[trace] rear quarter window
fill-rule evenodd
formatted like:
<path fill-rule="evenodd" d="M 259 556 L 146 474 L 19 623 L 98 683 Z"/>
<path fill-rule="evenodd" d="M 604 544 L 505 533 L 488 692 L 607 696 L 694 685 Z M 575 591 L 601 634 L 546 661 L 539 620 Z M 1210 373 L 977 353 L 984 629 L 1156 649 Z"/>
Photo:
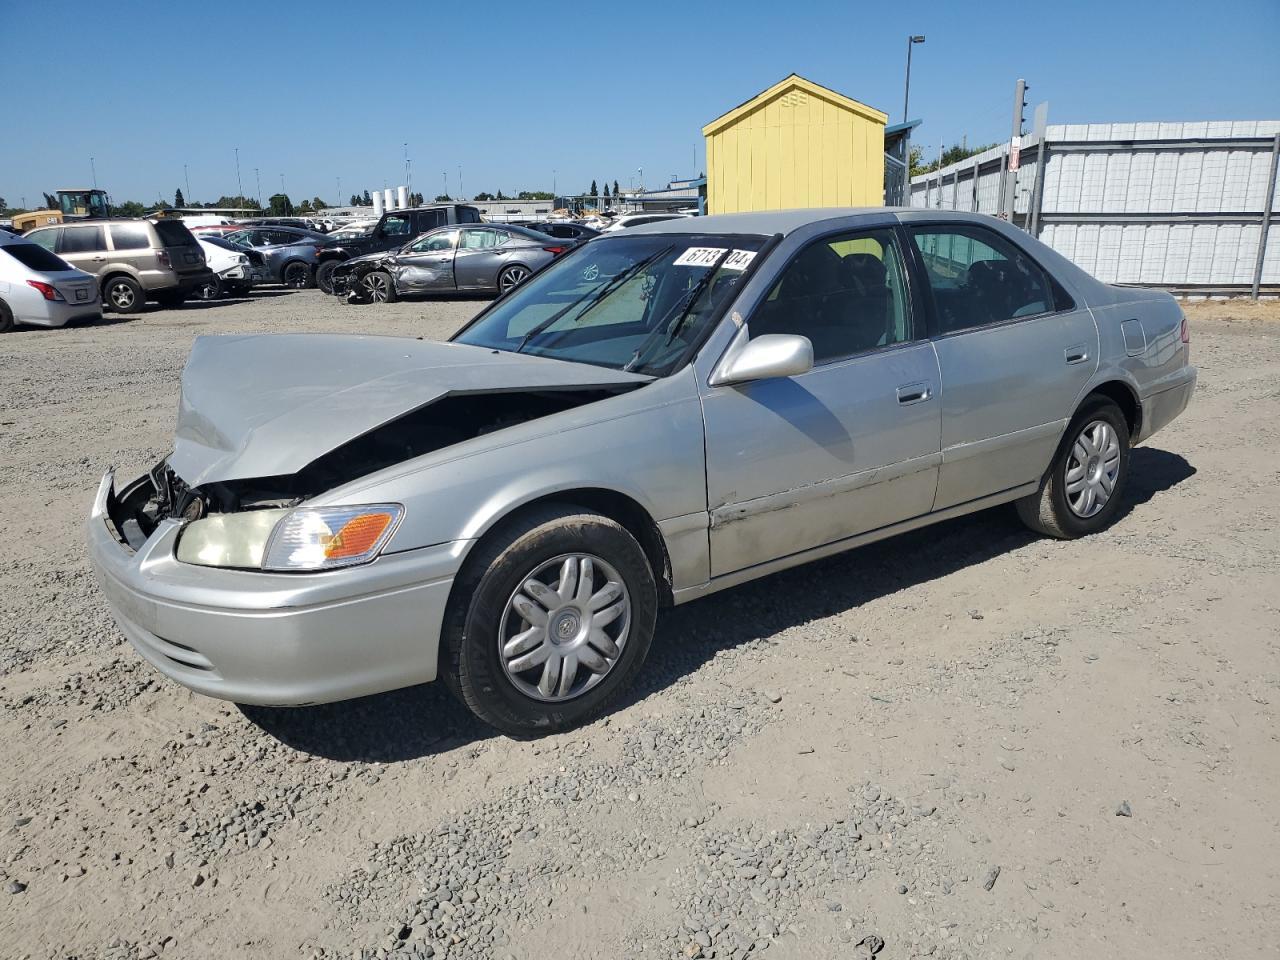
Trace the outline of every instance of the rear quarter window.
<path fill-rule="evenodd" d="M 109 231 L 114 249 L 118 251 L 149 248 L 151 244 L 150 234 L 145 224 L 138 223 L 110 224 Z"/>
<path fill-rule="evenodd" d="M 29 269 L 40 272 L 58 272 L 74 269 L 59 257 L 42 246 L 29 242 L 0 246 L 0 252 L 8 255 Z"/>

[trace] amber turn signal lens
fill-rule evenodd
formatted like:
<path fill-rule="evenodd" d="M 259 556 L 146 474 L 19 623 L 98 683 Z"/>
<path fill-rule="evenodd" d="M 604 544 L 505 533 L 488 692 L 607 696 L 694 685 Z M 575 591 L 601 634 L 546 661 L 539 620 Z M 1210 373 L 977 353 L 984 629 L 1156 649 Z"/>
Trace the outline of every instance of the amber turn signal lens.
<path fill-rule="evenodd" d="M 348 520 L 332 538 L 325 544 L 324 552 L 326 559 L 341 559 L 360 556 L 370 551 L 395 518 L 392 514 L 383 512 L 360 514 Z"/>

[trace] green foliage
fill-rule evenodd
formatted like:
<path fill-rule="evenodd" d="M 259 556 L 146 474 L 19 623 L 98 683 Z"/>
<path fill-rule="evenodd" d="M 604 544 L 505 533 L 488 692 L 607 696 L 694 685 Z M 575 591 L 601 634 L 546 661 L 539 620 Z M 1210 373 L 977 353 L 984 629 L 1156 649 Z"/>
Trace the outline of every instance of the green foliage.
<path fill-rule="evenodd" d="M 986 144 L 972 148 L 956 145 L 944 150 L 941 156 L 941 160 L 936 159 L 925 164 L 923 157 L 923 148 L 919 145 L 913 145 L 910 150 L 909 158 L 910 164 L 910 173 L 912 177 L 936 171 L 942 167 L 948 166 L 990 149 L 997 144 Z"/>
<path fill-rule="evenodd" d="M 613 194 L 616 198 L 620 193 L 618 181 L 616 179 L 613 183 Z"/>
<path fill-rule="evenodd" d="M 362 205 L 367 206 L 372 206 L 372 199 L 369 191 L 365 190 L 363 193 L 363 201 Z"/>
<path fill-rule="evenodd" d="M 442 195 L 437 195 L 433 200 L 438 203 L 449 202 L 453 199 L 447 194 L 440 194 Z"/>
<path fill-rule="evenodd" d="M 269 213 L 273 216 L 293 216 L 295 212 L 294 207 L 287 194 L 281 193 L 275 193 L 269 199 Z"/>
<path fill-rule="evenodd" d="M 43 195 L 44 209 L 56 210 L 61 208 L 58 199 L 55 194 L 44 192 Z"/>
<path fill-rule="evenodd" d="M 589 195 L 593 197 L 598 196 L 598 191 L 597 182 L 593 180 L 590 188 Z"/>
<path fill-rule="evenodd" d="M 312 209 L 317 212 L 322 211 L 328 208 L 328 204 L 323 201 L 320 197 L 315 197 L 310 201 Z"/>
<path fill-rule="evenodd" d="M 123 217 L 131 217 L 136 218 L 144 216 L 147 212 L 147 208 L 139 202 L 135 201 L 125 201 L 119 204 L 112 205 L 109 209 L 112 216 Z"/>
<path fill-rule="evenodd" d="M 186 202 L 182 191 L 179 187 L 175 192 L 173 206 L 176 208 L 182 208 L 186 206 Z"/>
<path fill-rule="evenodd" d="M 482 192 L 475 195 L 473 199 L 477 201 L 489 201 L 497 199 L 494 195 L 487 192 Z"/>
<path fill-rule="evenodd" d="M 522 191 L 517 195 L 516 199 L 521 200 L 551 200 L 555 198 L 552 193 L 544 191 Z"/>

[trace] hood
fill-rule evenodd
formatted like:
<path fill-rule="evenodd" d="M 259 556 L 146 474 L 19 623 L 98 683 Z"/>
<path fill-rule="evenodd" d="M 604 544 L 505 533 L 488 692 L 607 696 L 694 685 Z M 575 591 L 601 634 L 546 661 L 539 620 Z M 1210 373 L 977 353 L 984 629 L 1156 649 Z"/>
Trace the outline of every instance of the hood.
<path fill-rule="evenodd" d="M 285 335 L 197 337 L 183 375 L 175 443 L 169 466 L 189 485 L 294 474 L 325 453 L 396 418 L 452 394 L 588 388 L 644 383 L 652 377 L 594 366 L 455 343 L 372 336 L 298 334 Z"/>

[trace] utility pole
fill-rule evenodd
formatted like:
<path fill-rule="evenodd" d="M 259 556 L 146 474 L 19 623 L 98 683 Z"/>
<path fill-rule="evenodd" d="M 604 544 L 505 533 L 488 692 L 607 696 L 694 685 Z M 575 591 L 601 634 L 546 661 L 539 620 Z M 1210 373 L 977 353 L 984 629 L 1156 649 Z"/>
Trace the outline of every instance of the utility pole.
<path fill-rule="evenodd" d="M 236 172 L 237 179 L 238 201 L 243 205 L 243 190 L 241 180 L 238 150 L 238 146 L 234 148 Z"/>
<path fill-rule="evenodd" d="M 462 179 L 462 167 L 459 163 L 457 171 L 458 175 L 458 191 L 459 195 L 458 199 L 461 200 L 465 199 L 463 190 Z"/>
<path fill-rule="evenodd" d="M 1026 106 L 1026 93 L 1030 86 L 1021 78 L 1016 81 L 1012 123 L 1011 139 L 1005 155 L 1004 172 L 1002 187 L 1002 200 L 999 213 L 1013 223 L 1017 174 L 1020 163 L 1020 146 Z"/>
<path fill-rule="evenodd" d="M 407 142 L 403 143 L 405 171 L 405 184 L 407 192 L 411 192 L 410 167 L 410 161 Z"/>
<path fill-rule="evenodd" d="M 447 180 L 447 170 L 443 172 L 444 194 L 446 197 L 449 195 L 448 191 Z"/>
<path fill-rule="evenodd" d="M 259 168 L 254 167 L 255 176 L 256 194 L 259 205 L 260 212 L 262 208 L 262 203 Z"/>
<path fill-rule="evenodd" d="M 336 177 L 336 206 L 342 206 L 341 177 Z"/>
<path fill-rule="evenodd" d="M 184 198 L 188 204 L 192 203 L 190 186 L 189 181 L 189 177 L 188 164 L 184 163 L 184 180 L 186 187 L 186 194 Z"/>
<path fill-rule="evenodd" d="M 909 95 L 912 53 L 913 45 L 923 43 L 926 39 L 924 35 L 910 35 L 908 38 L 908 49 L 905 76 L 903 123 L 908 122 Z"/>
<path fill-rule="evenodd" d="M 97 189 L 96 170 L 95 159 L 91 155 L 90 159 L 93 184 L 94 189 Z"/>

